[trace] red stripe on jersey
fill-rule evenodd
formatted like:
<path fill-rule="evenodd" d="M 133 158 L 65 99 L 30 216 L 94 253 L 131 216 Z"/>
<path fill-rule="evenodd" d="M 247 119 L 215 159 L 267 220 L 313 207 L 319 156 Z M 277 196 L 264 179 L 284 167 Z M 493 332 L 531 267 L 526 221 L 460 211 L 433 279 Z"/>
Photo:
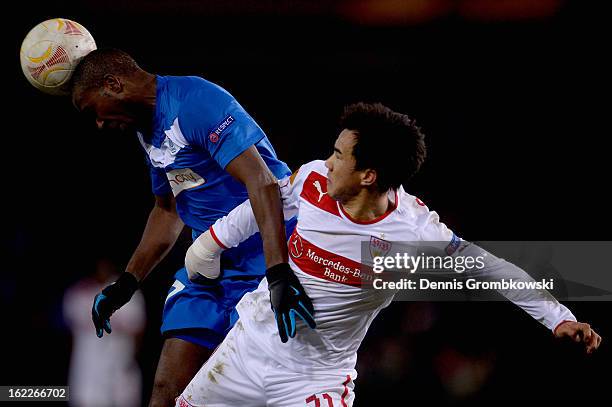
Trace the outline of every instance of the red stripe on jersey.
<path fill-rule="evenodd" d="M 344 389 L 344 391 L 341 397 L 341 401 L 342 407 L 347 407 L 347 405 L 345 401 L 345 399 L 349 392 L 349 390 L 347 386 L 351 379 L 349 374 L 348 376 L 347 374 L 347 380 L 343 383 Z"/>
<path fill-rule="evenodd" d="M 209 228 L 211 235 L 213 239 L 219 246 L 221 248 L 225 250 L 229 249 L 227 248 L 219 239 L 215 233 L 212 224 L 210 228 Z"/>
<path fill-rule="evenodd" d="M 336 201 L 329 197 L 327 193 L 327 178 L 313 170 L 308 176 L 304 182 L 300 196 L 310 203 L 318 208 L 337 216 L 341 216 L 340 215 Z"/>
<path fill-rule="evenodd" d="M 371 285 L 373 278 L 372 269 L 360 263 L 323 249 L 308 241 L 299 235 L 296 228 L 291 237 L 289 243 L 289 253 L 294 263 L 298 266 L 300 270 L 312 276 L 346 285 L 357 287 L 361 287 Z"/>

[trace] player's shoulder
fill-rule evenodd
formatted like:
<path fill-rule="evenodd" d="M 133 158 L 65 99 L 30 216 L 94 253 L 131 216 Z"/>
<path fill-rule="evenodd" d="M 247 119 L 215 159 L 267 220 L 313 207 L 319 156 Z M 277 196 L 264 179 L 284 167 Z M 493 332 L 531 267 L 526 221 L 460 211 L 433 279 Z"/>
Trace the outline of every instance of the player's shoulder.
<path fill-rule="evenodd" d="M 327 177 L 328 170 L 325 164 L 325 160 L 314 160 L 304 164 L 299 168 L 298 172 L 298 176 L 303 177 L 303 178 L 308 177 L 309 173 L 315 172 L 323 176 L 323 177 Z"/>
<path fill-rule="evenodd" d="M 409 224 L 419 234 L 421 239 L 428 241 L 447 241 L 452 240 L 454 246 L 459 241 L 458 237 L 441 221 L 437 212 L 429 209 L 427 205 L 419 198 L 406 192 L 401 186 L 397 191 L 399 202 L 398 209 L 401 210 L 403 222 Z"/>
<path fill-rule="evenodd" d="M 325 165 L 325 161 L 321 160 L 315 160 L 304 164 L 300 166 L 298 170 L 293 173 L 290 178 L 291 184 L 295 186 L 299 184 L 303 184 L 305 180 L 309 177 L 316 176 L 317 178 L 324 179 L 327 177 L 327 168 Z"/>
<path fill-rule="evenodd" d="M 402 218 L 416 225 L 423 225 L 433 220 L 433 218 L 439 218 L 436 212 L 430 210 L 427 206 L 420 198 L 405 191 L 402 185 L 397 189 L 396 194 L 398 201 L 398 211 L 402 214 Z"/>
<path fill-rule="evenodd" d="M 213 106 L 221 102 L 230 102 L 235 98 L 226 90 L 220 86 L 201 77 L 195 76 L 166 76 L 164 78 L 171 96 L 184 101 L 192 102 L 196 101 L 199 104 L 209 105 Z"/>
<path fill-rule="evenodd" d="M 422 214 L 428 213 L 429 209 L 423 201 L 416 196 L 409 193 L 400 185 L 396 192 L 399 203 L 398 209 L 410 213 L 417 215 Z"/>
<path fill-rule="evenodd" d="M 221 87 L 200 77 L 194 76 L 164 76 L 167 97 L 169 106 L 174 106 L 170 110 L 174 111 L 179 121 L 181 128 L 189 133 L 190 129 L 202 128 L 203 127 L 210 128 L 217 124 L 223 117 L 224 111 L 236 101 L 231 94 Z"/>

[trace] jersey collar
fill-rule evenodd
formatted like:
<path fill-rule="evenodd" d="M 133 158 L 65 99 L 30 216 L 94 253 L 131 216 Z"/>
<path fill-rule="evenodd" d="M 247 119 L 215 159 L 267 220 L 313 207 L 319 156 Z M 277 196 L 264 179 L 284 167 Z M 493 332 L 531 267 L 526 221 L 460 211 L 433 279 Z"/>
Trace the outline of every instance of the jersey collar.
<path fill-rule="evenodd" d="M 352 218 L 339 201 L 336 202 L 341 213 L 342 213 L 343 217 L 353 223 L 361 225 L 371 225 L 379 222 L 388 217 L 399 205 L 399 196 L 396 190 L 389 191 L 389 197 L 392 203 L 384 214 L 374 219 L 367 221 L 360 221 Z"/>

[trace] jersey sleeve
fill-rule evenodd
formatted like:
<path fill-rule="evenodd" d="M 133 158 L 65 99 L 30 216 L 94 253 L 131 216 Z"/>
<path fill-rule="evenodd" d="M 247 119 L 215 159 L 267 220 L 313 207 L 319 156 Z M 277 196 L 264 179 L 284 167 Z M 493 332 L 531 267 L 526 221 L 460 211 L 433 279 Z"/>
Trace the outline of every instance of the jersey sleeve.
<path fill-rule="evenodd" d="M 454 255 L 461 244 L 461 239 L 450 229 L 446 225 L 440 221 L 439 215 L 434 211 L 429 211 L 426 206 L 421 207 L 420 221 L 421 225 L 420 230 L 421 240 L 423 241 L 430 242 L 430 246 L 446 255 Z"/>
<path fill-rule="evenodd" d="M 305 177 L 304 173 L 307 172 L 302 167 L 289 176 L 279 180 L 280 193 L 283 204 L 284 219 L 288 220 L 298 215 L 299 210 L 300 196 L 301 189 L 302 189 Z"/>
<path fill-rule="evenodd" d="M 210 92 L 199 92 L 187 98 L 179 114 L 179 126 L 186 140 L 190 144 L 208 151 L 213 159 L 224 169 L 231 161 L 251 146 L 257 143 L 266 136 L 263 131 L 254 120 L 234 98 L 217 88 L 210 88 Z"/>
<path fill-rule="evenodd" d="M 217 243 L 226 248 L 235 247 L 243 241 L 259 231 L 257 224 L 249 199 L 235 208 L 227 215 L 218 220 L 211 226 L 210 230 Z M 298 170 L 293 174 L 278 181 L 283 208 L 285 222 L 298 214 L 299 208 L 299 189 L 303 183 Z"/>
<path fill-rule="evenodd" d="M 555 328 L 564 321 L 576 321 L 576 318 L 569 309 L 562 304 L 547 290 L 523 289 L 498 290 L 498 292 L 525 311 L 533 318 L 554 332 Z M 484 259 L 484 267 L 480 269 L 472 269 L 467 272 L 468 277 L 476 278 L 480 281 L 498 281 L 511 279 L 517 282 L 533 282 L 533 278 L 521 268 L 485 250 L 477 245 L 462 241 L 461 255 Z"/>
<path fill-rule="evenodd" d="M 454 234 L 445 224 L 440 222 L 439 217 L 436 212 L 427 211 L 421 230 L 421 238 L 425 241 L 433 241 L 442 255 L 462 256 L 466 258 L 482 258 L 485 267 L 466 269 L 465 278 L 475 278 L 479 281 L 498 281 L 511 279 L 517 282 L 530 282 L 535 280 L 521 268 L 485 250 L 477 245 L 461 239 Z M 501 295 L 521 308 L 533 318 L 554 332 L 555 328 L 564 321 L 576 321 L 576 318 L 568 308 L 558 302 L 550 292 L 543 290 L 527 289 L 523 290 L 515 289 L 497 290 Z"/>

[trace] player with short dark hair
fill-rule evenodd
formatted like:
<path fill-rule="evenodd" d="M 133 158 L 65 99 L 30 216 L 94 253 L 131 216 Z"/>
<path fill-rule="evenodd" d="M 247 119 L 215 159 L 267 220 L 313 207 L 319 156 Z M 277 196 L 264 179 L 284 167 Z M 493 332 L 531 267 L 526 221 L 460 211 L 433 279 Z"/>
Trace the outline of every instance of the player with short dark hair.
<path fill-rule="evenodd" d="M 340 128 L 353 130 L 357 141 L 353 150 L 356 163 L 356 169 L 361 170 L 369 168 L 377 171 L 378 176 L 376 184 L 381 192 L 386 192 L 389 188 L 397 189 L 415 175 L 426 158 L 426 148 L 423 134 L 413 119 L 406 115 L 394 111 L 379 103 L 370 104 L 358 103 L 346 107 L 340 119 Z M 413 154 L 406 154 L 407 150 Z"/>
<path fill-rule="evenodd" d="M 104 86 L 105 75 L 112 73 L 116 75 L 130 75 L 138 72 L 140 68 L 134 59 L 127 53 L 121 50 L 112 48 L 103 48 L 88 54 L 86 59 L 79 64 L 75 70 L 71 78 L 72 92 L 72 98 L 78 100 L 86 91 L 99 89 Z"/>
<path fill-rule="evenodd" d="M 76 69 L 72 79 L 72 102 L 79 111 L 90 116 L 101 130 L 135 133 L 146 154 L 155 202 L 139 244 L 120 278 L 95 297 L 92 312 L 97 335 L 111 332 L 110 315 L 130 300 L 138 285 L 170 250 L 185 225 L 190 226 L 194 240 L 217 219 L 248 198 L 252 203 L 261 235 L 255 235 L 221 256 L 222 272 L 215 281 L 191 281 L 185 267 L 178 271 L 165 303 L 162 328 L 165 340 L 157 370 L 150 406 L 169 406 L 234 324 L 235 305 L 243 294 L 256 288 L 264 273 L 280 282 L 270 289 L 271 301 L 281 318 L 299 314 L 314 326 L 312 305 L 287 264 L 286 238 L 277 180 L 289 174 L 287 165 L 280 161 L 264 132 L 231 94 L 217 85 L 195 76 L 178 77 L 154 75 L 140 68 L 131 56 L 118 49 L 98 49 L 85 56 Z M 287 333 L 283 324 L 279 324 L 283 337 L 293 336 L 296 332 Z"/>
<path fill-rule="evenodd" d="M 267 286 L 275 282 L 269 278 L 262 280 L 257 290 L 245 295 L 237 306 L 239 319 L 217 350 L 188 385 L 177 402 L 177 406 L 217 407 L 232 406 L 351 406 L 354 400 L 354 386 L 357 351 L 372 321 L 389 304 L 397 290 L 378 290 L 368 269 L 375 257 L 399 255 L 405 246 L 396 242 L 418 242 L 440 256 L 482 258 L 483 267 L 464 271 L 468 275 L 486 279 L 513 278 L 517 280 L 532 281 L 523 270 L 458 237 L 421 201 L 405 192 L 402 184 L 417 170 L 425 155 L 423 136 L 414 121 L 381 105 L 358 104 L 347 107 L 342 123 L 343 129 L 335 141 L 333 154 L 325 161 L 317 160 L 306 164 L 290 177 L 280 181 L 285 217 L 298 216 L 298 222 L 289 242 L 290 266 L 311 300 L 317 312 L 317 330 L 300 330 L 295 339 L 285 344 L 280 344 L 267 294 Z M 500 292 L 553 332 L 556 337 L 566 336 L 583 343 L 589 353 L 598 348 L 602 338 L 587 324 L 578 322 L 572 313 L 544 290 L 505 291 Z M 248 200 L 219 220 L 191 245 L 208 251 L 207 261 L 189 262 L 189 268 L 205 277 L 214 277 L 218 272 L 214 258 L 226 247 L 233 247 L 258 229 Z M 291 331 L 302 326 L 298 317 L 288 321 Z M 362 245 L 369 245 L 369 253 L 362 251 Z M 186 256 L 191 257 L 192 247 Z"/>

